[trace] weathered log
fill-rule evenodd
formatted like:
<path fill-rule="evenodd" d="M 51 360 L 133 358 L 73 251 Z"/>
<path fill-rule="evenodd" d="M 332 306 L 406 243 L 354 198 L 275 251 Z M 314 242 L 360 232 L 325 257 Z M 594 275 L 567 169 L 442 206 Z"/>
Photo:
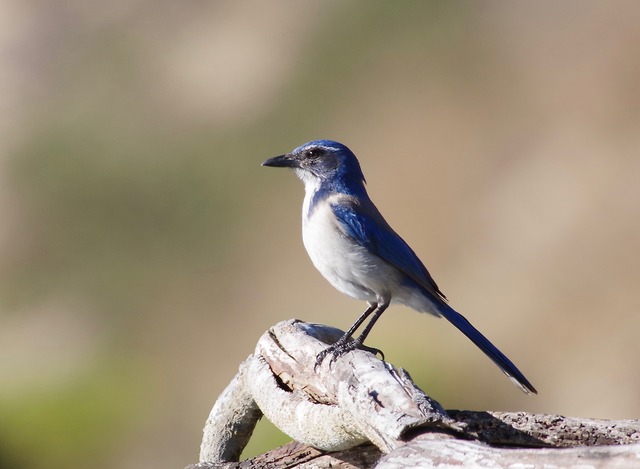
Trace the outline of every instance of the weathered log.
<path fill-rule="evenodd" d="M 447 412 L 413 383 L 408 373 L 361 350 L 352 351 L 332 363 L 328 358 L 315 370 L 315 357 L 327 344 L 335 341 L 343 332 L 338 329 L 291 320 L 276 324 L 261 337 L 254 353 L 243 362 L 238 373 L 216 402 L 205 426 L 199 463 L 189 468 L 240 467 L 365 467 L 401 467 L 490 464 L 494 467 L 505 467 L 517 463 L 533 465 L 547 463 L 569 468 L 576 464 L 593 464 L 596 468 L 606 462 L 614 467 L 640 467 L 640 422 L 636 420 L 608 421 L 522 413 L 451 411 Z M 280 429 L 297 441 L 242 463 L 237 462 L 257 421 L 263 413 Z"/>

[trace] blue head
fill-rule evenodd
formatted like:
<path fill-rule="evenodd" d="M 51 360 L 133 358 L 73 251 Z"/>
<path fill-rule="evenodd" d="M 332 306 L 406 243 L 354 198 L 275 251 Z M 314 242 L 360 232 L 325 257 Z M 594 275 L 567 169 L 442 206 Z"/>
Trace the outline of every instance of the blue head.
<path fill-rule="evenodd" d="M 364 187 L 365 179 L 357 159 L 351 150 L 343 144 L 329 140 L 316 140 L 301 145 L 289 153 L 269 159 L 261 164 L 264 166 L 292 168 L 307 187 L 313 187 L 324 192 L 333 191 L 349 194 L 358 194 L 365 191 Z"/>

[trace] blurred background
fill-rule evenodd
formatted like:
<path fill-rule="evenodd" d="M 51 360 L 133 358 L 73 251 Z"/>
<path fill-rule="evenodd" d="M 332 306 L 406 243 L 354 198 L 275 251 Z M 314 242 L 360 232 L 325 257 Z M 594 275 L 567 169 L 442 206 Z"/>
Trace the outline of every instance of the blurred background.
<path fill-rule="evenodd" d="M 366 306 L 335 291 L 314 269 L 302 247 L 300 220 L 303 189 L 292 173 L 259 167 L 262 161 L 316 138 L 331 138 L 345 143 L 359 156 L 371 195 L 390 223 L 415 248 L 450 301 L 520 367 L 541 393 L 533 398 L 520 393 L 481 352 L 448 323 L 395 306 L 383 316 L 367 342 L 384 350 L 388 360 L 409 370 L 419 385 L 447 408 L 538 412 L 613 419 L 640 418 L 640 252 L 640 3 L 632 1 L 499 2 L 442 1 L 416 2 L 351 1 L 293 2 L 116 0 L 111 2 L 6 0 L 0 8 L 0 468 L 72 467 L 88 459 L 95 468 L 181 467 L 197 461 L 202 428 L 212 405 L 267 327 L 293 317 L 346 329 Z M 262 421 L 245 453 L 249 457 L 289 440 Z"/>

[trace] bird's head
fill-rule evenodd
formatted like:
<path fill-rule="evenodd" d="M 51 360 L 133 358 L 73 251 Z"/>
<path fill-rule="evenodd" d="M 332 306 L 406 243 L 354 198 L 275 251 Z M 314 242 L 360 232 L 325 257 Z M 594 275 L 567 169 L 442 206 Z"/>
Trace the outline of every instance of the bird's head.
<path fill-rule="evenodd" d="M 343 144 L 329 140 L 316 140 L 301 145 L 289 153 L 271 158 L 263 162 L 263 166 L 292 168 L 305 184 L 326 184 L 342 186 L 362 185 L 365 181 L 358 160 L 351 150 Z"/>

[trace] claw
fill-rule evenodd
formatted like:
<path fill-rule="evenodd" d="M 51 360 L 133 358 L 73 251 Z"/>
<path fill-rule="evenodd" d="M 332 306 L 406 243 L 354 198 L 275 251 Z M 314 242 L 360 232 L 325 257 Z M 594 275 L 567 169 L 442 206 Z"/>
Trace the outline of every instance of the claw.
<path fill-rule="evenodd" d="M 366 351 L 371 353 L 374 355 L 380 355 L 382 361 L 385 361 L 385 356 L 382 350 L 373 347 L 369 347 L 362 344 L 359 348 Z"/>
<path fill-rule="evenodd" d="M 343 355 L 355 349 L 360 349 L 371 353 L 375 355 L 379 354 L 384 361 L 384 353 L 379 349 L 363 345 L 358 339 L 349 339 L 345 341 L 339 340 L 321 351 L 316 357 L 316 362 L 314 368 L 315 372 L 322 363 L 327 355 L 332 355 L 329 364 L 329 368 L 339 358 Z"/>

